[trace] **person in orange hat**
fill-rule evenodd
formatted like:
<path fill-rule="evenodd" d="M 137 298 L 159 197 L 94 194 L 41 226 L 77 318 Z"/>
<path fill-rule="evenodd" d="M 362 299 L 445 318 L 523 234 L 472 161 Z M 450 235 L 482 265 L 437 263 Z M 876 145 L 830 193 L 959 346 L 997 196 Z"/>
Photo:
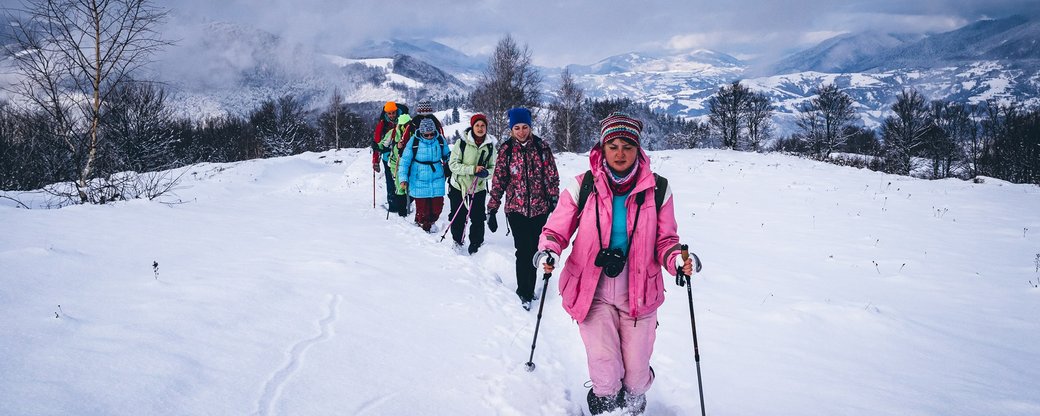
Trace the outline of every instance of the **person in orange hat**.
<path fill-rule="evenodd" d="M 387 209 L 393 212 L 399 211 L 398 202 L 395 193 L 396 188 L 394 179 L 391 171 L 388 165 L 389 153 L 390 149 L 384 146 L 379 145 L 387 133 L 395 129 L 397 125 L 397 121 L 400 111 L 395 101 L 387 101 L 384 105 L 374 128 L 372 148 L 373 148 L 372 163 L 374 172 L 380 172 L 380 164 L 384 165 L 385 169 L 385 173 L 387 204 Z"/>

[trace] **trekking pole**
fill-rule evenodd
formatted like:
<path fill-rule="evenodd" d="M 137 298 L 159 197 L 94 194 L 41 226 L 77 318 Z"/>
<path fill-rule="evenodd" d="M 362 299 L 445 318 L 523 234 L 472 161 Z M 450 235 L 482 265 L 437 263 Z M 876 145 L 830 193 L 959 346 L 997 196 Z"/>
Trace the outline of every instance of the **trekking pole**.
<path fill-rule="evenodd" d="M 694 313 L 692 291 L 692 285 L 690 282 L 690 276 L 684 274 L 680 267 L 677 271 L 677 283 L 681 286 L 686 286 L 689 300 L 690 311 L 693 336 L 695 357 L 701 412 L 702 416 L 705 416 L 705 410 L 703 390 L 701 376 L 699 349 Z M 685 260 L 689 259 L 692 254 L 694 259 L 694 272 L 700 272 L 702 265 L 700 260 L 696 255 L 689 252 L 687 244 L 680 245 L 682 258 Z"/>
<path fill-rule="evenodd" d="M 376 173 L 373 169 L 373 208 L 377 207 L 376 206 Z"/>
<path fill-rule="evenodd" d="M 525 365 L 528 372 L 533 372 L 535 368 L 535 364 L 533 362 L 533 358 L 541 319 L 546 296 L 546 292 L 549 281 L 551 277 L 551 273 L 544 273 L 543 278 L 544 282 L 543 286 L 543 290 L 538 311 L 535 331 L 532 343 L 532 348 L 529 360 Z M 546 264 L 553 266 L 555 262 L 550 255 L 546 260 Z"/>
<path fill-rule="evenodd" d="M 452 225 L 462 210 L 462 207 L 465 206 L 468 212 L 467 217 L 467 221 L 470 214 L 471 216 L 471 212 L 473 193 L 472 193 L 476 188 L 476 179 L 474 179 L 466 191 L 466 195 L 463 195 L 463 200 L 460 204 L 459 209 L 457 209 L 455 213 L 449 221 L 447 229 L 442 234 L 439 242 L 442 242 L 446 238 L 446 234 L 450 231 Z M 470 201 L 470 205 L 466 205 L 466 201 L 467 197 Z M 465 231 L 465 227 L 463 227 L 463 231 Z"/>

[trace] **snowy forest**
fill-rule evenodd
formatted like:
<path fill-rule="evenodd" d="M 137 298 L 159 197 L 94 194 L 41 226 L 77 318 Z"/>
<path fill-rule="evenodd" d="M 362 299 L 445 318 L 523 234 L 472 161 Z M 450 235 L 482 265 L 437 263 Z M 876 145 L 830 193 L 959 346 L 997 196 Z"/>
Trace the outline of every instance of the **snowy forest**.
<path fill-rule="evenodd" d="M 80 5 L 66 13 L 55 7 L 63 2 L 46 0 L 33 3 L 23 24 L 9 27 L 11 41 L 4 47 L 22 77 L 8 91 L 13 100 L 0 101 L 0 188 L 11 190 L 36 189 L 59 183 L 75 184 L 73 188 L 52 188 L 69 203 L 104 202 L 154 194 L 170 181 L 128 181 L 126 172 L 154 172 L 202 162 L 225 162 L 367 146 L 381 102 L 346 103 L 338 88 L 329 92 L 325 108 L 309 108 L 293 95 L 269 98 L 248 113 L 200 117 L 175 116 L 167 104 L 169 91 L 161 80 L 139 78 L 139 70 L 157 50 L 170 45 L 156 30 L 167 12 L 146 2 L 110 2 L 100 6 Z M 776 151 L 891 173 L 935 179 L 953 177 L 968 179 L 983 175 L 1020 183 L 1040 183 L 1040 110 L 1007 103 L 970 104 L 931 99 L 910 88 L 903 90 L 879 129 L 867 129 L 857 122 L 857 109 L 849 95 L 833 84 L 817 85 L 811 98 L 800 105 L 795 130 L 785 135 L 774 128 L 771 98 L 736 82 L 720 86 L 709 101 L 706 120 L 679 118 L 629 98 L 589 99 L 567 70 L 562 71 L 556 90 L 545 90 L 546 80 L 532 63 L 533 50 L 506 34 L 490 56 L 485 72 L 468 95 L 427 97 L 441 108 L 487 113 L 492 129 L 504 127 L 505 110 L 517 106 L 534 107 L 542 135 L 560 152 L 584 152 L 591 146 L 597 121 L 614 110 L 624 110 L 646 120 L 646 149 L 716 148 L 758 152 Z M 113 22 L 98 33 L 86 17 L 97 10 Z M 84 38 L 94 42 L 87 48 L 78 42 Z M 88 54 L 91 48 L 112 53 Z"/>

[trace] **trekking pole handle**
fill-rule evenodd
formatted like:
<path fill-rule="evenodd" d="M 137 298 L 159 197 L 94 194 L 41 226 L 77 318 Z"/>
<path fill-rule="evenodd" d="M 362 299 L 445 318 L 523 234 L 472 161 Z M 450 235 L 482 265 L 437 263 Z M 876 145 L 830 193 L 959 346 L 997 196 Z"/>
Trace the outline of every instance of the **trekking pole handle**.
<path fill-rule="evenodd" d="M 680 287 L 689 284 L 689 276 L 685 275 L 681 266 L 677 270 L 677 283 Z M 687 244 L 681 244 L 680 247 L 681 252 L 681 256 L 684 262 L 689 259 L 689 250 Z"/>
<path fill-rule="evenodd" d="M 549 256 L 547 253 L 546 264 L 552 267 L 555 267 L 555 261 L 551 254 Z M 543 275 L 543 279 L 547 280 L 551 278 L 551 273 L 544 273 Z M 544 292 L 543 295 L 544 297 Z"/>
<path fill-rule="evenodd" d="M 698 256 L 694 253 L 690 252 L 687 244 L 681 244 L 680 247 L 681 255 L 684 262 L 692 257 L 693 259 L 693 271 L 698 274 L 702 268 L 702 264 Z M 681 267 L 677 269 L 677 284 L 681 287 L 689 283 L 690 276 L 684 274 Z"/>

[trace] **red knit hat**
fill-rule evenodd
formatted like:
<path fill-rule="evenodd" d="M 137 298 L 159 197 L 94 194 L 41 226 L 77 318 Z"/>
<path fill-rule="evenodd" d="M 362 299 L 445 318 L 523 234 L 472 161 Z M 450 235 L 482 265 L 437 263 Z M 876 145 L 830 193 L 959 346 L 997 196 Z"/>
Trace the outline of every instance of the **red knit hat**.
<path fill-rule="evenodd" d="M 616 138 L 620 138 L 625 140 L 636 146 L 640 146 L 640 134 L 643 127 L 642 122 L 634 118 L 623 112 L 613 112 L 604 119 L 600 121 L 601 129 L 601 143 L 604 144 Z"/>
<path fill-rule="evenodd" d="M 487 125 L 488 124 L 487 119 L 485 115 L 481 113 L 476 113 L 471 117 L 470 122 L 470 127 L 473 127 L 476 123 L 478 121 L 484 121 L 485 125 Z"/>

